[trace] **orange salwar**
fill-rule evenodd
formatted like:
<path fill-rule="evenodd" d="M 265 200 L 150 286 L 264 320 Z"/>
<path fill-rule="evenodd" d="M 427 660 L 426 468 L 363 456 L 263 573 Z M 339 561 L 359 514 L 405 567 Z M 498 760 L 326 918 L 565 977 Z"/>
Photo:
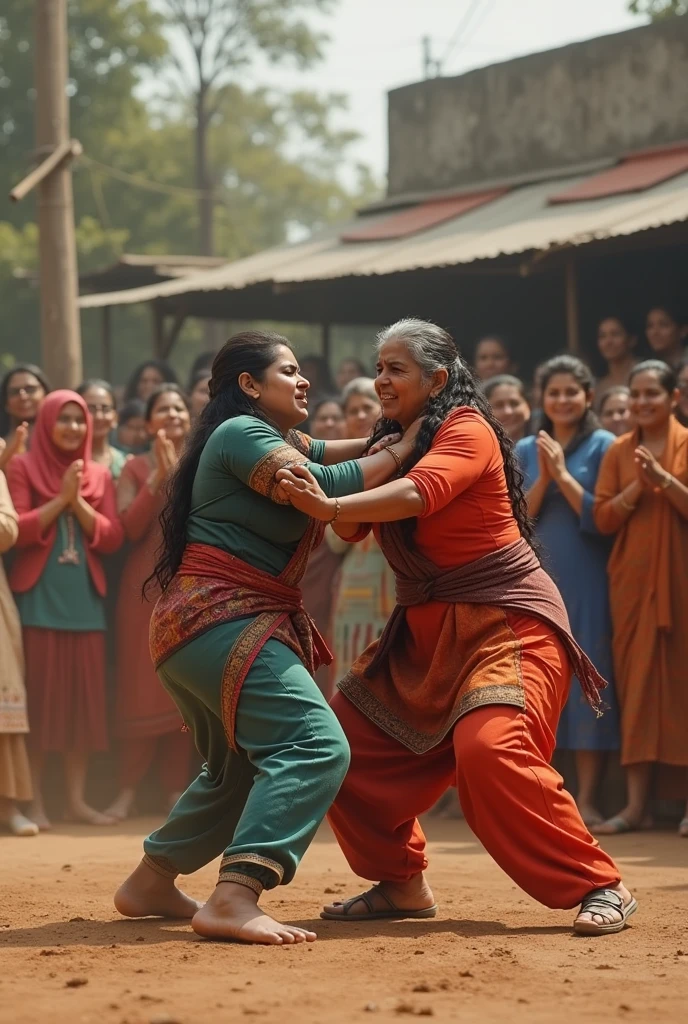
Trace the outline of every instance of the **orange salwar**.
<path fill-rule="evenodd" d="M 557 723 L 569 690 L 571 671 L 563 647 L 551 628 L 538 620 L 508 613 L 508 624 L 521 642 L 521 671 L 527 709 L 491 704 L 466 713 L 441 743 L 419 756 L 371 723 L 341 692 L 331 702 L 351 746 L 351 767 L 328 817 L 353 872 L 372 881 L 403 883 L 427 868 L 425 838 L 416 816 L 430 809 L 451 784 L 456 782 L 467 823 L 493 858 L 522 889 L 549 908 L 575 908 L 592 889 L 616 886 L 621 879 L 617 867 L 585 828 L 573 798 L 563 788 L 563 780 L 549 763 L 554 749 Z"/>

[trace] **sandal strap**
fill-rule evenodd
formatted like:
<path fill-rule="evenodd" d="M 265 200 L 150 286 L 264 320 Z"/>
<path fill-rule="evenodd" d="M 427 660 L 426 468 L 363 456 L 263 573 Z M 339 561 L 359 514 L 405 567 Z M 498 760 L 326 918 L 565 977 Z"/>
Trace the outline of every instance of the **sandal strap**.
<path fill-rule="evenodd" d="M 375 892 L 381 896 L 389 906 L 392 911 L 396 911 L 398 909 L 381 888 L 376 884 L 368 890 L 345 901 L 342 905 L 342 916 L 348 915 L 352 908 L 357 902 L 362 901 L 367 908 L 369 913 L 372 914 L 376 912 L 371 899 L 371 895 Z"/>
<path fill-rule="evenodd" d="M 370 891 L 374 891 L 383 898 L 393 912 L 399 909 L 393 901 L 389 898 L 385 892 L 378 883 L 375 883 Z"/>
<path fill-rule="evenodd" d="M 580 913 L 589 913 L 596 914 L 611 919 L 609 912 L 611 910 L 620 913 L 624 916 L 625 910 L 623 899 L 618 893 L 613 890 L 607 889 L 594 890 L 586 895 L 582 901 Z"/>

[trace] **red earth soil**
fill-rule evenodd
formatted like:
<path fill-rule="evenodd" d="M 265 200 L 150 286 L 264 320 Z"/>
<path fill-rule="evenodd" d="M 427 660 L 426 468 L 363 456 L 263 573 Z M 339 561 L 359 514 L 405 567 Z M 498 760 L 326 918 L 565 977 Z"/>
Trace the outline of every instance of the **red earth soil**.
<path fill-rule="evenodd" d="M 463 822 L 430 820 L 430 879 L 441 910 L 436 920 L 342 925 L 317 920 L 321 903 L 360 892 L 362 882 L 352 877 L 329 830 L 323 827 L 292 885 L 266 894 L 264 905 L 274 916 L 318 930 L 317 943 L 295 947 L 258 947 L 213 943 L 196 938 L 187 924 L 154 920 L 133 922 L 120 919 L 112 907 L 112 893 L 139 858 L 141 838 L 155 823 L 140 818 L 111 830 L 66 825 L 35 839 L 0 838 L 2 881 L 0 911 L 0 1022 L 72 1024 L 218 1024 L 251 1018 L 307 1024 L 392 1021 L 428 1016 L 438 1021 L 522 1024 L 619 1020 L 651 1024 L 688 1021 L 688 842 L 671 833 L 635 833 L 607 841 L 641 907 L 622 935 L 593 939 L 577 938 L 570 930 L 573 912 L 547 911 L 515 887 L 487 856 Z M 208 895 L 215 881 L 215 864 L 182 881 L 185 890 L 199 899 Z"/>

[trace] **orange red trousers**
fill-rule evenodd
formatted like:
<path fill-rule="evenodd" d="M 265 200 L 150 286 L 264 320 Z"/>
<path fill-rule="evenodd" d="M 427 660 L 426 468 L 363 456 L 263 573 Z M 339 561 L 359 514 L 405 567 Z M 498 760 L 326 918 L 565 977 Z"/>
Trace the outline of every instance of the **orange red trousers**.
<path fill-rule="evenodd" d="M 493 859 L 527 893 L 549 908 L 572 909 L 593 889 L 614 886 L 621 880 L 617 867 L 584 826 L 573 797 L 563 788 L 563 780 L 551 765 L 559 716 L 568 695 L 570 669 L 565 651 L 549 626 L 534 622 L 531 633 L 540 632 L 539 642 L 524 649 L 521 666 L 527 709 L 502 705 L 486 705 L 463 716 L 439 745 L 418 756 L 369 721 L 341 692 L 331 702 L 351 746 L 351 766 L 328 817 L 340 845 L 354 873 L 372 881 L 405 882 L 427 868 L 426 839 L 416 817 L 430 809 L 452 783 L 457 785 L 465 820 Z"/>

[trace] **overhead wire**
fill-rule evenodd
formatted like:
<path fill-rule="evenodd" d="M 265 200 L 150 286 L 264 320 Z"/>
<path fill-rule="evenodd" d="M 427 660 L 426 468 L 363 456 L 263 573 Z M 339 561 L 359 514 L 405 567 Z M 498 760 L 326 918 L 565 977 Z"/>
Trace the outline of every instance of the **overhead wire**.
<path fill-rule="evenodd" d="M 78 159 L 87 166 L 93 168 L 102 173 L 128 184 L 146 190 L 171 195 L 176 195 L 199 198 L 213 190 L 202 190 L 194 188 L 164 184 L 144 178 L 139 175 L 129 173 L 110 166 L 84 154 Z"/>
<path fill-rule="evenodd" d="M 440 70 L 444 67 L 456 45 L 460 41 L 463 34 L 468 27 L 475 13 L 477 12 L 482 0 L 472 0 L 460 21 L 445 50 L 444 54 L 438 62 Z"/>
<path fill-rule="evenodd" d="M 494 8 L 496 0 L 485 0 L 485 5 L 479 13 L 478 19 L 469 26 L 469 34 L 462 39 L 458 40 L 459 47 L 457 52 L 459 52 L 467 45 L 468 45 Z"/>

